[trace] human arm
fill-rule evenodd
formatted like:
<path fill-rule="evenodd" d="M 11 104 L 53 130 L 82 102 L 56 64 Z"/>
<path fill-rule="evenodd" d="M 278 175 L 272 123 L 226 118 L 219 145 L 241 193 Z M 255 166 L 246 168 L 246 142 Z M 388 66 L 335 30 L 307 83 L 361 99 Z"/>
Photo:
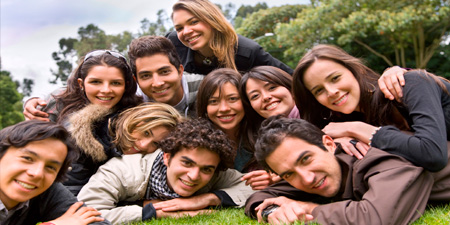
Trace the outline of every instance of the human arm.
<path fill-rule="evenodd" d="M 423 170 L 423 168 L 414 166 L 406 160 L 398 156 L 390 154 L 378 149 L 371 149 L 364 159 L 357 162 L 353 165 L 352 179 L 347 179 L 345 184 L 346 188 L 340 202 L 339 200 L 332 203 L 317 206 L 312 212 L 315 221 L 321 224 L 383 224 L 408 224 L 418 218 L 424 212 L 429 195 L 434 182 L 430 173 Z"/>
<path fill-rule="evenodd" d="M 399 102 L 401 102 L 401 97 L 403 97 L 402 87 L 406 84 L 405 83 L 404 74 L 408 71 L 398 66 L 394 66 L 386 69 L 378 80 L 378 85 L 380 89 L 383 93 L 387 99 L 394 100 L 394 99 Z"/>
<path fill-rule="evenodd" d="M 99 168 L 97 172 L 93 175 L 89 181 L 81 190 L 78 196 L 80 200 L 85 202 L 89 206 L 94 208 L 101 212 L 103 217 L 115 224 L 141 220 L 143 211 L 142 205 L 135 204 L 131 205 L 119 206 L 118 202 L 135 202 L 142 199 L 145 193 L 148 182 L 148 178 L 152 164 L 150 163 L 142 163 L 146 160 L 141 161 L 141 157 L 145 159 L 152 159 L 155 153 L 144 155 L 136 154 L 122 156 L 122 158 L 113 158 Z"/>
<path fill-rule="evenodd" d="M 244 183 L 251 186 L 253 190 L 261 190 L 272 184 L 281 180 L 281 179 L 278 175 L 271 173 L 268 172 L 264 170 L 255 170 L 257 171 L 252 171 L 244 175 L 241 179 L 241 180 L 246 182 Z"/>
<path fill-rule="evenodd" d="M 156 211 L 161 210 L 165 212 L 176 211 L 194 211 L 203 209 L 209 206 L 217 206 L 221 204 L 221 201 L 218 196 L 212 193 L 206 193 L 202 194 L 189 197 L 183 198 L 177 198 L 156 203 L 152 203 Z"/>

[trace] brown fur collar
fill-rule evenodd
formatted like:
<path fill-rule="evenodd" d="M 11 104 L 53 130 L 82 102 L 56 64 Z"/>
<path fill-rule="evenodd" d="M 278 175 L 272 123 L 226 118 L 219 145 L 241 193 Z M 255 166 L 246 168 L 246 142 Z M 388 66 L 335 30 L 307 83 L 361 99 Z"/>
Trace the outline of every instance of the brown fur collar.
<path fill-rule="evenodd" d="M 73 114 L 69 117 L 69 122 L 70 124 L 68 129 L 74 139 L 76 144 L 80 149 L 84 153 L 92 158 L 94 162 L 99 162 L 107 160 L 107 156 L 104 151 L 104 147 L 95 137 L 93 133 L 93 126 L 94 122 L 99 121 L 104 118 L 110 113 L 110 109 L 97 105 L 91 104 L 78 111 Z"/>

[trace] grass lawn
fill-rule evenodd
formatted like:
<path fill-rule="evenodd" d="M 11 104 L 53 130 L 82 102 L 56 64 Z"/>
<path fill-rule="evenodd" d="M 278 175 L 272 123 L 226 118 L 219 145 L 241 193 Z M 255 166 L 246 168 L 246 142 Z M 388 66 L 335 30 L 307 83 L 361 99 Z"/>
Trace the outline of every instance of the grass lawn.
<path fill-rule="evenodd" d="M 130 223 L 134 225 L 149 224 L 159 224 L 163 225 L 170 224 L 258 224 L 258 222 L 249 218 L 245 216 L 243 209 L 221 209 L 223 210 L 218 210 L 213 213 L 209 215 L 200 215 L 193 217 L 185 217 L 177 219 L 165 219 L 153 220 L 148 222 Z M 420 219 L 413 223 L 413 225 L 446 225 L 450 224 L 450 203 L 449 205 L 438 207 L 434 207 L 427 209 L 424 215 Z M 303 223 L 294 223 L 299 225 Z"/>

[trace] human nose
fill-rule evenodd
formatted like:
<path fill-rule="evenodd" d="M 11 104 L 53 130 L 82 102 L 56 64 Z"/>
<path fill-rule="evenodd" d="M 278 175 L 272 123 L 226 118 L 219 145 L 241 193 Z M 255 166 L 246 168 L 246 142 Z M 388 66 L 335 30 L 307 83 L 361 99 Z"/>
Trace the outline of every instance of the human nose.
<path fill-rule="evenodd" d="M 197 167 L 192 167 L 194 168 L 190 168 L 190 170 L 189 170 L 187 175 L 190 180 L 195 181 L 199 179 L 200 177 L 200 169 Z"/>
<path fill-rule="evenodd" d="M 44 165 L 43 165 L 40 163 L 35 163 L 31 165 L 30 165 L 28 169 L 27 170 L 28 175 L 35 178 L 39 178 L 43 177 L 43 175 Z"/>
<path fill-rule="evenodd" d="M 270 101 L 272 97 L 269 93 L 264 92 L 260 93 L 262 94 L 263 100 L 265 102 L 269 102 Z"/>
<path fill-rule="evenodd" d="M 153 86 L 158 87 L 163 85 L 164 83 L 164 82 L 159 75 L 155 74 L 153 77 Z"/>
<path fill-rule="evenodd" d="M 148 138 L 143 138 L 145 139 L 136 140 L 135 143 L 136 147 L 138 147 L 141 151 L 145 151 L 146 152 L 150 150 L 149 147 L 152 140 Z"/>
<path fill-rule="evenodd" d="M 109 83 L 104 83 L 102 87 L 101 92 L 106 93 L 111 92 L 111 89 Z"/>
<path fill-rule="evenodd" d="M 230 108 L 227 102 L 228 101 L 222 100 L 221 100 L 219 104 L 219 111 L 228 111 Z"/>
<path fill-rule="evenodd" d="M 183 35 L 186 35 L 191 33 L 192 31 L 191 27 L 189 26 L 184 26 L 183 31 Z"/>
<path fill-rule="evenodd" d="M 333 97 L 337 95 L 339 91 L 337 91 L 339 90 L 332 85 L 329 85 L 325 87 L 325 88 L 327 92 L 327 96 L 329 97 Z"/>
<path fill-rule="evenodd" d="M 304 169 L 305 168 L 297 168 L 296 170 L 303 184 L 308 185 L 310 185 L 314 183 L 314 179 L 315 175 L 312 171 Z"/>

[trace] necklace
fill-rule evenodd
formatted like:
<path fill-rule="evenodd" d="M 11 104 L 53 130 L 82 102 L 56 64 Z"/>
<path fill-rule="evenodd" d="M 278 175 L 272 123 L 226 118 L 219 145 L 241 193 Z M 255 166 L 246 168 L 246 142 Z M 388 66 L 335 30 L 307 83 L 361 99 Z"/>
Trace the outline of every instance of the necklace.
<path fill-rule="evenodd" d="M 211 57 L 207 57 L 203 55 L 198 51 L 197 50 L 198 55 L 204 59 L 200 59 L 202 60 L 202 64 L 208 66 L 212 65 L 213 61 L 213 57 L 215 56 Z"/>

